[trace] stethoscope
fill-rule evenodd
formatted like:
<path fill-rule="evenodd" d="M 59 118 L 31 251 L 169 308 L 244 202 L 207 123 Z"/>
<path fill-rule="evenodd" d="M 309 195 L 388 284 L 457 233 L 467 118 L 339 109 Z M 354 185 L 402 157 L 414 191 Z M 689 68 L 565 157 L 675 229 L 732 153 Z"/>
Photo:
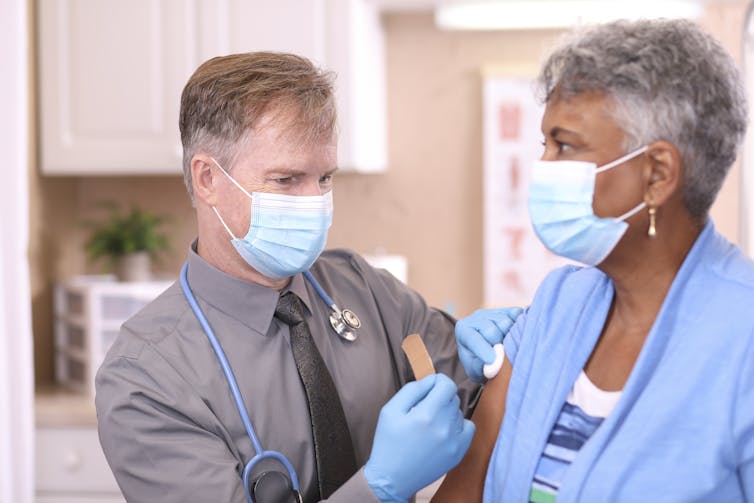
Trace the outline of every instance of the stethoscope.
<path fill-rule="evenodd" d="M 311 274 L 308 270 L 302 273 L 317 292 L 319 296 L 332 311 L 329 317 L 330 324 L 335 332 L 342 338 L 348 341 L 354 341 L 357 337 L 355 331 L 361 327 L 361 322 L 357 315 L 349 309 L 340 310 L 335 303 Z"/>
<path fill-rule="evenodd" d="M 272 471 L 263 472 L 252 484 L 249 478 L 254 468 L 263 460 L 274 460 L 282 464 L 288 475 L 290 482 L 290 489 L 299 503 L 303 503 L 298 480 L 295 470 L 289 460 L 280 452 L 268 450 L 264 450 L 256 435 L 239 388 L 231 367 L 221 345 L 199 305 L 189 285 L 187 277 L 188 262 L 181 268 L 180 281 L 183 292 L 193 312 L 203 329 L 218 359 L 230 389 L 247 434 L 256 453 L 245 465 L 242 478 L 248 503 L 255 503 L 256 494 L 258 489 L 264 486 L 263 481 L 265 477 L 281 477 L 280 472 Z M 325 292 L 313 276 L 307 271 L 303 273 L 322 299 L 333 312 L 330 316 L 330 323 L 334 331 L 345 340 L 353 341 L 357 338 L 354 330 L 358 329 L 361 325 L 359 318 L 349 309 L 340 310 L 334 302 Z"/>

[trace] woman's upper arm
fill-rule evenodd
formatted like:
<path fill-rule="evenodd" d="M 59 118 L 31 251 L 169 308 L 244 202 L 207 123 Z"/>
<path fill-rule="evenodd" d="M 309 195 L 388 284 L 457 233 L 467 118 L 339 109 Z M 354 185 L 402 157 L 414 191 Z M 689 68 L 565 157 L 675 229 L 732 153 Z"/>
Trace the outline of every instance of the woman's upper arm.
<path fill-rule="evenodd" d="M 508 386 L 512 372 L 512 367 L 506 356 L 499 374 L 488 382 L 485 387 L 472 417 L 476 430 L 470 447 L 462 461 L 452 470 L 448 473 L 440 488 L 432 500 L 433 503 L 476 502 L 481 502 L 488 464 L 498 435 L 504 414 Z"/>

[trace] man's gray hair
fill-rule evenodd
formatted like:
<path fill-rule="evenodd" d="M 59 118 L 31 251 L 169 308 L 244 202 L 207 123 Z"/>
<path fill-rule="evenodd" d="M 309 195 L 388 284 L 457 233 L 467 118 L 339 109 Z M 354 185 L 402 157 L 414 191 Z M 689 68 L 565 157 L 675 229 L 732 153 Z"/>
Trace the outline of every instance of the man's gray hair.
<path fill-rule="evenodd" d="M 747 121 L 747 106 L 740 74 L 732 58 L 718 42 L 691 22 L 684 20 L 644 20 L 640 21 L 620 21 L 602 25 L 571 34 L 546 61 L 538 79 L 543 101 L 547 101 L 554 91 L 558 97 L 570 97 L 588 91 L 603 92 L 613 103 L 612 116 L 627 135 L 624 150 L 629 151 L 655 141 L 665 140 L 674 144 L 682 154 L 684 202 L 692 217 L 705 219 L 730 167 L 734 162 L 745 133 Z"/>

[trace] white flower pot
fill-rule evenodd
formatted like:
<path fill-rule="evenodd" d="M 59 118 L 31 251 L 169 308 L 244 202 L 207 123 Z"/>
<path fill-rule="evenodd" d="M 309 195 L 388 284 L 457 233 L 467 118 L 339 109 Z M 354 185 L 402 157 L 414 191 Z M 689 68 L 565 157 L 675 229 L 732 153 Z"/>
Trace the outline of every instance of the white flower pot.
<path fill-rule="evenodd" d="M 148 281 L 151 279 L 151 258 L 148 252 L 137 252 L 122 256 L 117 262 L 116 273 L 119 280 L 125 282 Z"/>

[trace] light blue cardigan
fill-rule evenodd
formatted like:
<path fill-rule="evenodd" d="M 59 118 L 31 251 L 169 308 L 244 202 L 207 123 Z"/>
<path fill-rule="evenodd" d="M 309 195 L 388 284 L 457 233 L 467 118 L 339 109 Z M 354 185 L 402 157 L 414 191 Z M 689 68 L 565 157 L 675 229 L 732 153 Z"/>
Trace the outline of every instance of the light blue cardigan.
<path fill-rule="evenodd" d="M 705 227 L 678 272 L 614 411 L 582 448 L 563 480 L 557 502 L 691 502 L 731 502 L 754 501 L 754 263 L 716 232 L 710 221 Z M 513 365 L 504 419 L 487 472 L 484 502 L 527 502 L 534 471 L 552 426 L 576 378 L 589 357 L 604 326 L 613 295 L 612 281 L 598 269 L 568 266 L 550 273 L 539 289 L 533 302 L 505 339 L 505 353 Z"/>

